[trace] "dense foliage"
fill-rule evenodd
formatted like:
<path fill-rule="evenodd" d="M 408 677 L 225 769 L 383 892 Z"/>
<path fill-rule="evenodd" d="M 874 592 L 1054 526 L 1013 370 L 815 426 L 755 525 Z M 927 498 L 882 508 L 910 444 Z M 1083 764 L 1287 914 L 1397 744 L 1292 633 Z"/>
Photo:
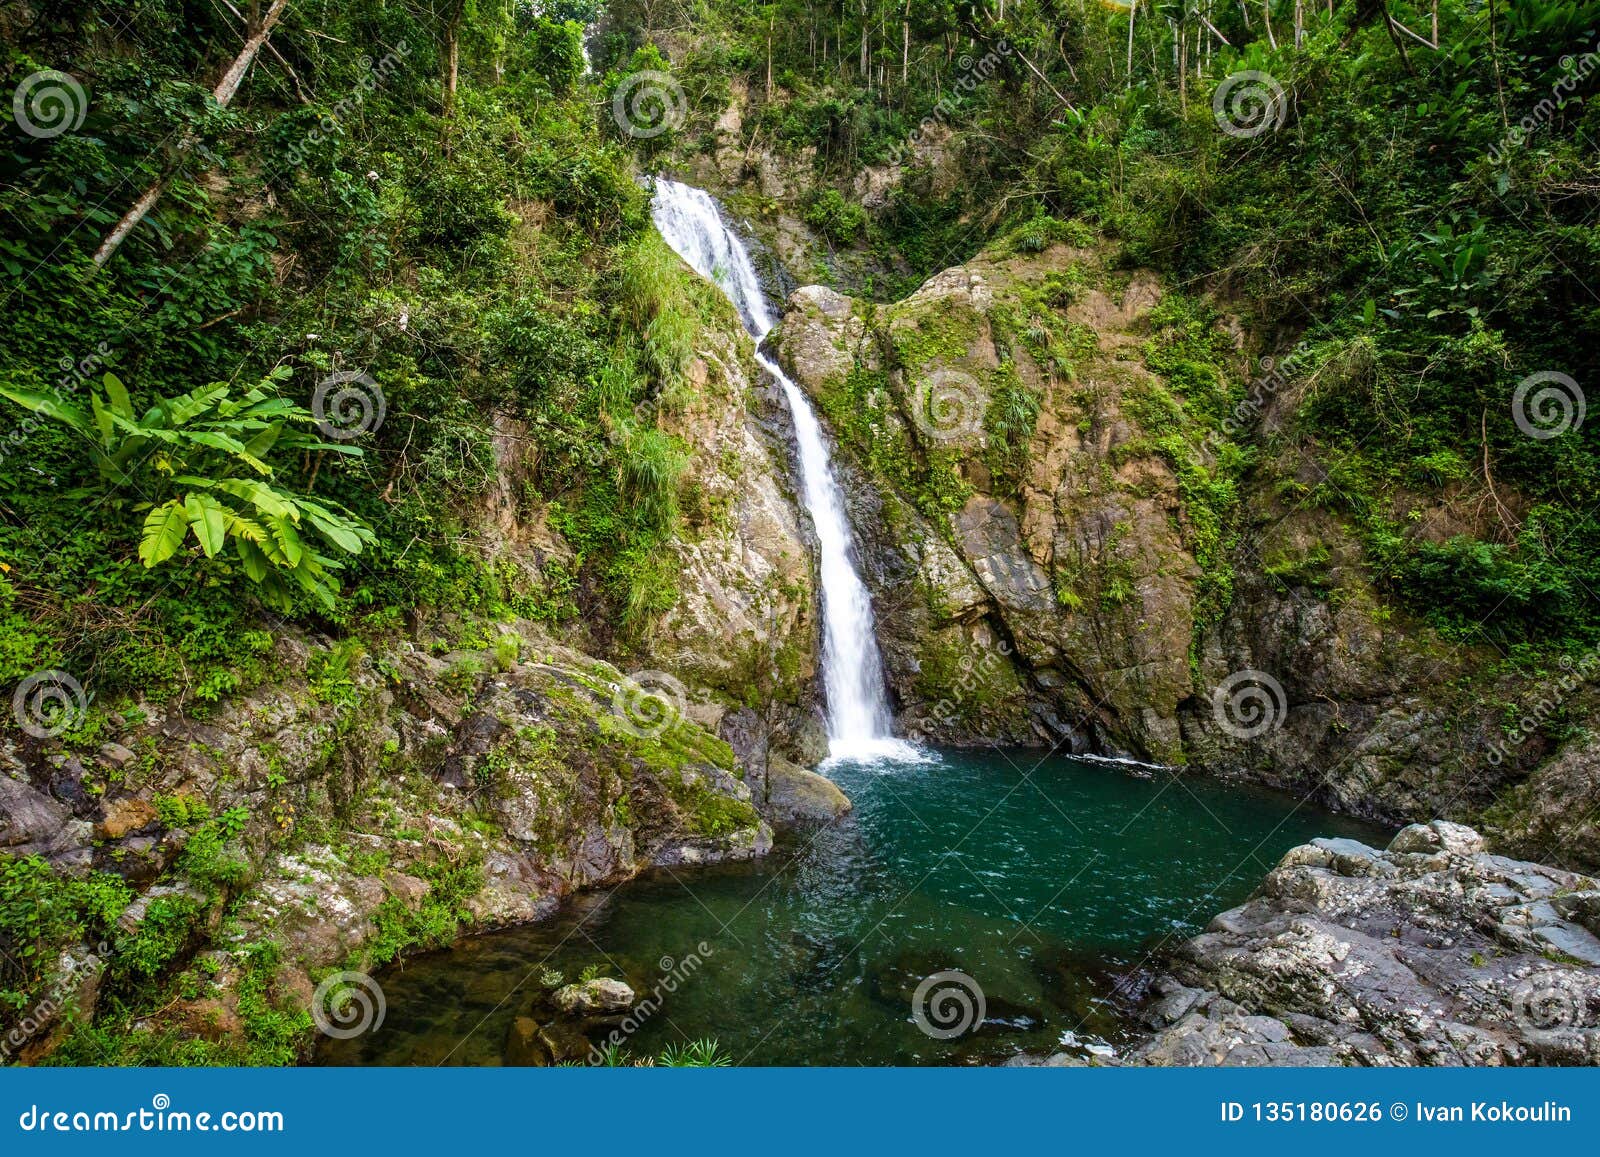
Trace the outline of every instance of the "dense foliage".
<path fill-rule="evenodd" d="M 252 661 L 245 628 L 262 606 L 339 630 L 380 629 L 415 607 L 563 617 L 584 598 L 626 624 L 671 602 L 672 573 L 656 556 L 673 529 L 680 450 L 656 430 L 650 401 L 676 385 L 704 298 L 647 227 L 647 200 L 624 142 L 598 124 L 584 77 L 581 22 L 594 19 L 593 4 L 456 3 L 293 3 L 225 109 L 209 92 L 246 37 L 227 7 L 154 0 L 141 3 L 36 4 L 4 16 L 4 89 L 30 92 L 47 69 L 71 74 L 65 123 L 51 122 L 43 88 L 6 132 L 0 163 L 0 427 L 0 680 L 8 684 L 41 667 L 67 667 L 102 697 L 124 690 L 191 695 Z M 522 500 L 549 503 L 580 557 L 576 574 L 497 567 L 492 543 L 473 541 L 472 507 L 495 479 L 495 437 L 534 447 L 537 472 Z M 146 189 L 158 191 L 153 208 L 100 267 L 95 253 Z M 268 14 L 266 3 L 243 6 L 252 22 Z"/>
<path fill-rule="evenodd" d="M 862 165 L 901 169 L 885 204 L 858 220 L 824 192 L 806 219 L 832 239 L 874 250 L 901 275 L 882 288 L 894 297 L 1021 222 L 1081 218 L 1121 240 L 1127 262 L 1156 268 L 1241 315 L 1255 356 L 1276 358 L 1249 387 L 1230 431 L 1252 448 L 1259 478 L 1288 461 L 1281 497 L 1334 511 L 1361 534 L 1375 578 L 1447 631 L 1512 646 L 1588 642 L 1600 635 L 1600 532 L 1591 498 L 1600 486 L 1600 436 L 1593 421 L 1547 436 L 1577 414 L 1600 357 L 1597 115 L 1584 100 L 1600 86 L 1600 5 L 1590 0 L 1345 0 L 1339 3 L 1242 5 L 1069 0 L 903 3 L 898 0 L 782 0 L 762 5 L 625 0 L 613 3 L 613 51 L 650 39 L 678 45 L 691 109 L 714 114 L 736 82 L 751 93 L 745 133 L 763 147 L 813 152 L 818 176 L 848 194 Z"/>

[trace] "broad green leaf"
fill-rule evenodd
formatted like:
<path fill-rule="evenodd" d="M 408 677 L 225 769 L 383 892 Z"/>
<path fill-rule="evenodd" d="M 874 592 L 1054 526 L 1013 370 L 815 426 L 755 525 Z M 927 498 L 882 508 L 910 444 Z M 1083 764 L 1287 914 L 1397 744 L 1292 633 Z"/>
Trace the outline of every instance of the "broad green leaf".
<path fill-rule="evenodd" d="M 254 436 L 246 445 L 246 452 L 258 459 L 264 458 L 271 450 L 283 431 L 283 425 L 280 421 L 269 425 Z"/>
<path fill-rule="evenodd" d="M 265 515 L 297 520 L 298 516 L 291 503 L 262 483 L 246 479 L 225 479 L 215 482 L 215 488 L 250 502 Z"/>
<path fill-rule="evenodd" d="M 214 431 L 191 430 L 184 435 L 191 441 L 195 443 L 232 454 L 240 454 L 246 452 L 245 444 L 228 435 Z"/>
<path fill-rule="evenodd" d="M 44 393 L 31 391 L 22 391 L 0 386 L 0 395 L 30 411 L 67 423 L 86 436 L 92 436 L 94 427 L 79 410 L 60 401 L 57 392 Z"/>
<path fill-rule="evenodd" d="M 155 408 L 160 414 L 163 425 L 173 429 L 186 425 L 196 417 L 213 408 L 216 402 L 227 395 L 229 388 L 226 383 L 213 383 L 185 394 L 159 402 Z"/>
<path fill-rule="evenodd" d="M 224 546 L 226 534 L 226 511 L 217 500 L 208 495 L 192 493 L 185 497 L 184 508 L 192 531 L 208 558 L 214 557 Z"/>
<path fill-rule="evenodd" d="M 134 414 L 129 393 L 124 385 L 115 374 L 107 372 L 104 377 L 104 385 L 113 411 L 131 420 Z"/>
<path fill-rule="evenodd" d="M 244 537 L 236 537 L 234 541 L 236 550 L 240 557 L 247 576 L 254 582 L 260 584 L 268 577 L 272 570 L 272 565 L 266 555 L 257 544 Z"/>
<path fill-rule="evenodd" d="M 112 412 L 101 401 L 98 396 L 91 395 L 91 409 L 95 423 L 100 433 L 103 447 L 108 447 L 112 444 L 116 429 Z"/>
<path fill-rule="evenodd" d="M 276 516 L 268 520 L 268 525 L 290 568 L 299 568 L 306 553 L 293 523 L 288 517 Z"/>
<path fill-rule="evenodd" d="M 185 509 L 181 501 L 175 499 L 151 510 L 145 519 L 138 555 L 147 569 L 172 557 L 182 545 L 188 526 Z"/>
<path fill-rule="evenodd" d="M 360 554 L 364 544 L 361 535 L 351 526 L 327 519 L 315 513 L 307 511 L 307 516 L 315 529 L 329 542 L 350 554 Z"/>

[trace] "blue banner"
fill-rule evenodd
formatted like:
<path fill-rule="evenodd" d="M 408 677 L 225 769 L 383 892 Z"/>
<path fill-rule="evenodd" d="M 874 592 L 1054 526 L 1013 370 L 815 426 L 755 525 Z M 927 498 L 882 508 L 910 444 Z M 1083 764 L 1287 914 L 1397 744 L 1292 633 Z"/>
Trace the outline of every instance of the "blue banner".
<path fill-rule="evenodd" d="M 977 1152 L 1023 1142 L 1053 1153 L 1097 1143 L 1179 1146 L 1183 1154 L 1282 1152 L 1285 1145 L 1360 1145 L 1364 1155 L 1461 1141 L 1554 1144 L 1593 1152 L 1600 1136 L 1600 1071 L 1590 1069 L 1356 1070 L 739 1069 L 727 1070 L 318 1069 L 285 1070 L 10 1070 L 0 1073 L 0 1151 L 7 1154 L 98 1151 L 179 1153 L 191 1151 L 451 1153 L 464 1142 L 500 1141 L 534 1153 L 642 1146 L 783 1153 Z"/>

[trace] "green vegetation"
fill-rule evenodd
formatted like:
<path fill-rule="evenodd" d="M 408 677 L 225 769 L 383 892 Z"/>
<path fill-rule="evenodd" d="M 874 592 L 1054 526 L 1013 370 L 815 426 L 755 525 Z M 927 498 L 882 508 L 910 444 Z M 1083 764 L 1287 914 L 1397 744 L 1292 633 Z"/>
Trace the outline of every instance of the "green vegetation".
<path fill-rule="evenodd" d="M 364 950 L 366 966 L 375 967 L 391 962 L 405 950 L 439 948 L 459 938 L 463 925 L 471 924 L 471 917 L 464 907 L 465 901 L 483 886 L 482 866 L 474 863 L 446 864 L 418 869 L 430 886 L 420 905 L 414 908 L 395 895 L 387 898 L 374 915 L 377 933 Z"/>
<path fill-rule="evenodd" d="M 92 418 L 62 401 L 55 393 L 30 393 L 0 387 L 0 394 L 26 409 L 64 423 L 91 445 L 102 488 L 109 492 L 110 504 L 144 512 L 137 557 L 147 569 L 175 558 L 191 534 L 207 561 L 214 559 L 231 541 L 245 576 L 269 605 L 286 612 L 294 608 L 286 578 L 316 597 L 325 610 L 334 610 L 337 590 L 329 574 L 344 564 L 323 556 L 301 534 L 312 530 L 335 554 L 355 556 L 374 541 L 371 531 L 334 504 L 324 504 L 269 484 L 276 470 L 264 460 L 273 455 L 335 453 L 360 456 L 357 448 L 332 443 L 293 428 L 317 423 L 313 413 L 278 395 L 273 387 L 291 372 L 281 368 L 235 401 L 227 384 L 219 382 L 173 398 L 159 398 L 142 417 L 135 415 L 128 390 L 113 373 L 104 375 L 105 398 L 91 392 Z"/>
<path fill-rule="evenodd" d="M 652 233 L 629 149 L 597 124 L 581 79 L 580 30 L 507 3 L 469 6 L 459 27 L 445 13 L 366 0 L 314 12 L 292 5 L 232 104 L 223 111 L 199 87 L 215 64 L 238 50 L 233 16 L 160 0 L 128 19 L 122 5 L 99 0 L 65 21 L 46 15 L 6 36 L 6 91 L 40 68 L 67 70 L 85 86 L 88 120 L 77 132 L 12 138 L 0 163 L 0 295 L 9 301 L 0 368 L 0 658 L 13 681 L 48 661 L 93 686 L 95 711 L 132 692 L 158 699 L 201 686 L 236 689 L 260 678 L 247 637 L 264 603 L 277 615 L 337 634 L 380 629 L 405 612 L 570 617 L 579 581 L 600 610 L 641 631 L 677 597 L 664 547 L 675 527 L 684 450 L 656 427 L 656 414 L 679 386 L 701 318 L 701 287 Z M 493 429 L 517 421 L 532 470 L 519 502 L 554 506 L 580 555 L 581 575 L 497 568 L 471 543 L 475 504 L 494 479 Z M 101 269 L 92 257 L 126 203 L 159 178 L 164 191 Z M 454 92 L 440 89 L 447 46 L 456 40 L 460 65 Z"/>
<path fill-rule="evenodd" d="M 182 838 L 134 853 L 97 829 L 94 866 L 68 878 L 33 857 L 0 857 L 0 1030 L 57 987 L 64 957 L 107 946 L 97 1013 L 59 1052 L 72 1063 L 291 1063 L 310 1033 L 273 942 L 222 941 L 264 856 L 323 843 L 349 869 L 387 880 L 388 854 L 349 838 L 375 779 L 416 773 L 409 735 L 378 731 L 373 704 L 419 693 L 393 665 L 362 675 L 400 632 L 449 662 L 437 690 L 463 701 L 542 660 L 501 624 L 533 619 L 569 645 L 621 661 L 647 653 L 684 602 L 685 548 L 733 525 L 730 500 L 698 471 L 704 400 L 735 379 L 714 332 L 734 330 L 732 311 L 649 227 L 647 171 L 717 172 L 844 281 L 864 282 L 859 358 L 819 391 L 818 405 L 844 450 L 942 531 L 978 490 L 1009 500 L 1057 485 L 1032 453 L 1043 434 L 1112 445 L 1083 496 L 1171 494 L 1170 529 L 1196 561 L 1196 640 L 1225 617 L 1245 571 L 1333 603 L 1351 593 L 1535 671 L 1600 640 L 1600 424 L 1580 413 L 1600 362 L 1600 164 L 1594 96 L 1600 0 L 1465 1 L 1126 7 L 1087 0 L 630 0 L 436 5 L 380 0 L 291 6 L 225 105 L 212 89 L 243 41 L 230 4 L 31 1 L 0 18 L 0 108 L 9 110 L 0 192 L 0 685 L 59 668 L 80 687 L 56 737 L 0 717 L 35 781 L 77 767 L 56 798 L 110 801 Z M 695 836 L 724 837 L 759 821 L 717 784 L 741 773 L 727 743 L 678 719 L 646 735 L 611 711 L 614 671 L 598 666 L 550 690 L 548 724 L 499 734 L 466 761 L 457 832 L 496 837 L 496 806 L 518 791 L 538 797 L 530 844 L 556 856 L 565 793 L 592 771 L 592 813 L 630 828 L 664 805 Z M 185 761 L 215 754 L 161 750 L 145 723 L 215 719 L 219 704 L 286 675 L 276 658 L 313 639 L 301 676 L 320 731 L 305 748 L 263 742 L 248 767 L 217 769 L 228 798 L 196 795 Z M 485 872 L 477 842 L 446 845 L 410 811 L 378 812 L 384 834 L 416 844 L 425 897 L 389 895 L 354 963 L 370 968 L 458 935 Z M 1132 516 L 1112 511 L 1084 542 L 1052 543 L 1054 597 L 1063 614 L 1142 610 Z M 770 652 L 738 648 L 710 681 L 724 705 L 803 699 L 808 634 Z M 980 312 L 955 295 L 894 306 L 933 273 L 977 256 L 1022 272 Z M 57 132 L 31 124 L 22 86 L 45 69 L 71 73 L 85 114 Z M 951 634 L 925 646 L 918 688 L 932 700 L 964 685 L 964 645 Z M 229 981 L 238 1030 L 166 1022 L 161 1012 L 200 1003 Z M 959 431 L 941 430 L 929 382 L 942 369 L 972 384 Z M 961 719 L 1005 711 L 1023 696 L 1009 669 L 957 703 Z M 631 96 L 666 119 L 646 132 L 611 114 Z M 695 1041 L 659 1064 L 720 1064 L 715 1044 Z M 1253 530 L 1298 515 L 1293 530 L 1252 559 Z M 1578 732 L 1564 712 L 1540 734 L 1553 743 Z"/>

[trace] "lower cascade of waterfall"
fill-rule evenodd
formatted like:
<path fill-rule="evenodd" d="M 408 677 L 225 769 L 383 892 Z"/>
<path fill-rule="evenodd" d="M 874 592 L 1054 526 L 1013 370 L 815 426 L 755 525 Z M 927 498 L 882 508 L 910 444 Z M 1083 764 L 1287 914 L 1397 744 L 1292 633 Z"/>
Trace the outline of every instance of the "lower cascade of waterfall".
<path fill-rule="evenodd" d="M 822 664 L 827 702 L 831 759 L 915 759 L 921 756 L 914 746 L 894 738 L 870 597 L 852 559 L 853 538 L 820 423 L 804 393 L 772 359 L 758 351 L 757 362 L 780 385 L 792 415 L 797 442 L 803 499 L 818 538 L 824 634 Z M 766 297 L 745 243 L 727 226 L 715 200 L 703 190 L 665 179 L 657 179 L 652 218 L 663 237 L 697 272 L 722 288 L 758 345 L 778 321 Z"/>

